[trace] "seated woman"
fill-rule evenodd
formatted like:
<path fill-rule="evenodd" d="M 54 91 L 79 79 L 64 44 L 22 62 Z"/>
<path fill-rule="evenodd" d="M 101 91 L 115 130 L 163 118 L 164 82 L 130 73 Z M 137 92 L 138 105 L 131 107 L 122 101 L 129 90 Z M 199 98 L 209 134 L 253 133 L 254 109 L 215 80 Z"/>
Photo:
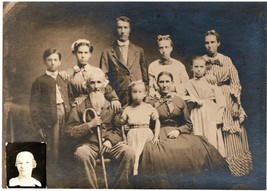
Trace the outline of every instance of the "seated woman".
<path fill-rule="evenodd" d="M 173 77 L 171 73 L 167 72 L 161 72 L 158 76 L 157 81 L 160 97 L 154 99 L 151 104 L 156 108 L 159 114 L 159 118 L 161 123 L 161 127 L 159 137 L 160 142 L 158 144 L 154 144 L 151 142 L 147 142 L 140 159 L 139 170 L 139 176 L 138 180 L 142 188 L 196 188 L 205 187 L 205 181 L 208 180 L 208 186 L 211 187 L 214 182 L 212 179 L 215 175 L 216 179 L 226 174 L 230 174 L 227 164 L 218 151 L 204 137 L 200 136 L 191 135 L 192 125 L 187 107 L 184 101 L 169 90 L 173 82 Z M 204 182 L 199 180 L 203 177 Z M 213 186 L 218 186 L 218 182 Z M 198 180 L 195 183 L 194 180 Z"/>

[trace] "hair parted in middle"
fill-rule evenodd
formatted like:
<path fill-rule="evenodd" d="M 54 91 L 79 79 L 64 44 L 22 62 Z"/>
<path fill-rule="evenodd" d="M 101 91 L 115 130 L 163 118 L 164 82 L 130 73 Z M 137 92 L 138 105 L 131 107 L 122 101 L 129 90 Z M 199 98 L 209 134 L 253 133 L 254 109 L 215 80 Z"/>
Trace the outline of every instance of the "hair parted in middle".
<path fill-rule="evenodd" d="M 79 39 L 73 43 L 71 47 L 71 52 L 74 54 L 76 54 L 77 51 L 80 46 L 84 45 L 89 47 L 89 52 L 92 53 L 94 48 L 93 47 L 90 41 L 86 39 Z"/>
<path fill-rule="evenodd" d="M 128 89 L 128 105 L 131 105 L 133 102 L 132 96 L 132 92 L 133 88 L 137 85 L 142 85 L 144 87 L 144 91 L 147 92 L 146 89 L 145 83 L 141 80 L 137 80 L 139 81 L 134 81 L 129 84 Z"/>
<path fill-rule="evenodd" d="M 220 36 L 218 32 L 213 29 L 209 30 L 205 33 L 205 35 L 203 36 L 207 37 L 205 36 L 211 35 L 215 35 L 218 43 L 219 41 L 220 43 Z"/>
<path fill-rule="evenodd" d="M 32 153 L 28 151 L 22 151 L 18 153 L 16 157 L 15 167 L 16 165 L 17 167 L 17 162 L 19 157 L 24 155 L 25 157 L 25 155 L 29 157 L 30 159 L 31 157 L 32 163 L 33 167 L 32 165 L 33 170 L 35 167 L 36 169 L 37 163 Z"/>
<path fill-rule="evenodd" d="M 172 82 L 173 82 L 173 77 L 172 73 L 171 73 L 167 71 L 163 71 L 159 73 L 157 77 L 157 84 L 159 82 L 159 78 L 164 75 L 166 75 L 170 77 Z"/>
<path fill-rule="evenodd" d="M 170 35 L 158 35 L 157 39 L 157 43 L 158 42 L 165 40 L 170 41 L 171 46 L 173 47 L 173 42 L 170 37 Z"/>

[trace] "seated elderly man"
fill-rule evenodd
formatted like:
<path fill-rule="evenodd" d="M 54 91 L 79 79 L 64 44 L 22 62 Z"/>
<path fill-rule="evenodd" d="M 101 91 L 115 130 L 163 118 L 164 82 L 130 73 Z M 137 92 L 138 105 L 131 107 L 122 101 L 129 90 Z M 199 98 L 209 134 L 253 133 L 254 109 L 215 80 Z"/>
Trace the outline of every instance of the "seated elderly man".
<path fill-rule="evenodd" d="M 120 116 L 116 115 L 112 109 L 110 102 L 107 101 L 104 96 L 104 89 L 107 83 L 107 81 L 102 73 L 95 73 L 89 77 L 87 83 L 89 90 L 89 96 L 78 106 L 72 109 L 68 121 L 66 131 L 69 136 L 78 140 L 78 146 L 74 154 L 76 159 L 80 162 L 79 166 L 82 167 L 79 171 L 81 176 L 77 177 L 79 180 L 77 187 L 98 188 L 96 173 L 95 174 L 96 160 L 99 154 L 99 148 L 96 127 L 100 125 L 102 130 L 103 144 L 104 156 L 108 155 L 110 158 L 115 160 L 115 163 L 118 163 L 117 168 L 113 177 L 114 179 L 114 184 L 112 188 L 130 188 L 129 178 L 132 174 L 134 159 L 134 153 L 133 149 L 122 142 L 123 141 L 120 124 Z M 86 108 L 93 108 L 100 117 L 96 117 L 89 122 L 83 122 L 83 114 Z"/>

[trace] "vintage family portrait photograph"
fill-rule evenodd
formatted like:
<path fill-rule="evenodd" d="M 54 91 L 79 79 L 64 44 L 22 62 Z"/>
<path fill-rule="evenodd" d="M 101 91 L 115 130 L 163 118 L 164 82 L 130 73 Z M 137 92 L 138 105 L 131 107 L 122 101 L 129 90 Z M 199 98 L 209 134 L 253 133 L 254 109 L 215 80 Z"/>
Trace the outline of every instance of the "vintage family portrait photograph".
<path fill-rule="evenodd" d="M 261 2 L 138 2 L 52 2 L 20 2 L 2 2 L 3 12 L 2 39 L 3 39 L 2 68 L 2 188 L 15 188 L 114 189 L 165 189 L 266 190 L 266 58 L 267 2 Z"/>

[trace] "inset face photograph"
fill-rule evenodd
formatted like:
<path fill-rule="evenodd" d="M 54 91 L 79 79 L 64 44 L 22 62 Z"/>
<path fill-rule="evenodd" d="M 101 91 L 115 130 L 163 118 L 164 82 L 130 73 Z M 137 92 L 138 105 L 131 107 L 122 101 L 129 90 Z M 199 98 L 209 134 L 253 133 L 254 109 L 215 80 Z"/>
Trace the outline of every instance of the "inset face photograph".
<path fill-rule="evenodd" d="M 7 187 L 12 188 L 46 188 L 46 143 L 28 142 L 16 142 L 14 143 L 6 143 L 6 148 L 5 146 L 6 151 L 5 155 L 6 161 L 6 166 L 2 169 L 6 169 L 6 179 Z"/>

